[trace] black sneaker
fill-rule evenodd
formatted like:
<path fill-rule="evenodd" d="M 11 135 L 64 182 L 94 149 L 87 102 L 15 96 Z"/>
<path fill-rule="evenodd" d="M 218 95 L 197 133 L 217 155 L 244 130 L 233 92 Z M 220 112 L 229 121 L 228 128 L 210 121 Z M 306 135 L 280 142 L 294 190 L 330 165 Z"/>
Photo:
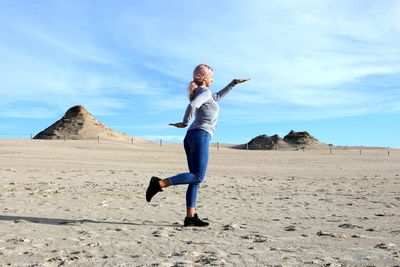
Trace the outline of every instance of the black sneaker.
<path fill-rule="evenodd" d="M 159 184 L 160 178 L 153 176 L 150 180 L 150 182 L 148 187 L 146 191 L 146 201 L 149 202 L 150 202 L 153 196 L 159 192 L 163 191 L 160 186 Z"/>
<path fill-rule="evenodd" d="M 200 218 L 199 220 L 197 213 L 193 215 L 195 216 L 191 218 L 185 217 L 184 223 L 184 227 L 204 227 L 209 225 L 209 223 L 201 220 Z"/>

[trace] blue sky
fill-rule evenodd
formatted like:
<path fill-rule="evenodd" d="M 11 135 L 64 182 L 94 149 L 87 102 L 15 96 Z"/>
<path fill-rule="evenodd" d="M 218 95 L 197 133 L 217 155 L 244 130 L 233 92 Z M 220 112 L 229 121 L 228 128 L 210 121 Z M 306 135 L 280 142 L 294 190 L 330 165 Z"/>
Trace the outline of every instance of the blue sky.
<path fill-rule="evenodd" d="M 251 81 L 236 87 L 221 103 L 219 122 L 213 142 L 243 143 L 260 134 L 279 134 L 283 136 L 291 130 L 308 131 L 321 141 L 338 145 L 362 145 L 400 147 L 400 78 L 400 1 L 381 0 L 339 1 L 268 1 L 264 0 L 178 1 L 103 1 L 67 0 L 48 1 L 0 0 L 0 138 L 23 138 L 30 133 L 36 134 L 60 118 L 73 105 L 82 104 L 99 120 L 117 130 L 147 139 L 180 142 L 186 130 L 172 128 L 168 123 L 181 121 L 187 104 L 186 85 L 191 79 L 192 70 L 198 63 L 206 63 L 214 68 L 214 83 L 210 90 L 218 91 L 234 78 L 251 77 Z"/>

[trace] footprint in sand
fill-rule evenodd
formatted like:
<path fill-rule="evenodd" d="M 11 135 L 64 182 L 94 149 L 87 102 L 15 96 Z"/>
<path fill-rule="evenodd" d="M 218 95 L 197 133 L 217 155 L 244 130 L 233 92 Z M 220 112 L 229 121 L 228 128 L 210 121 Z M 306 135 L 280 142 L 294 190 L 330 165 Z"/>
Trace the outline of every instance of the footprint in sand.
<path fill-rule="evenodd" d="M 99 247 L 100 245 L 100 243 L 98 242 L 94 242 L 96 243 L 90 243 L 86 245 L 93 248 L 94 247 Z"/>
<path fill-rule="evenodd" d="M 246 227 L 247 226 L 240 225 L 240 226 L 236 224 L 226 224 L 228 225 L 224 225 L 222 228 L 222 230 L 227 231 L 231 231 L 241 229 L 245 229 Z"/>
<path fill-rule="evenodd" d="M 342 228 L 353 229 L 357 228 L 362 229 L 363 227 L 347 223 L 343 224 L 340 224 L 338 227 Z"/>
<path fill-rule="evenodd" d="M 46 259 L 46 261 L 51 263 L 59 261 L 60 262 L 64 262 L 66 258 L 65 257 L 57 256 L 52 258 Z M 61 266 L 61 263 L 60 264 Z"/>
<path fill-rule="evenodd" d="M 177 262 L 173 264 L 172 267 L 185 267 L 190 266 L 190 264 L 183 262 Z"/>
<path fill-rule="evenodd" d="M 174 252 L 170 255 L 173 257 L 183 257 L 187 255 L 188 254 L 187 251 L 177 251 L 179 252 Z"/>
<path fill-rule="evenodd" d="M 243 236 L 240 238 L 250 240 L 251 242 L 258 243 L 262 243 L 267 241 L 267 238 L 259 234 L 251 234 Z"/>
<path fill-rule="evenodd" d="M 379 243 L 381 244 L 377 244 L 374 248 L 377 248 L 385 250 L 390 250 L 394 248 L 395 246 L 395 244 L 391 243 Z"/>
<path fill-rule="evenodd" d="M 50 258 L 45 261 L 52 263 L 58 262 L 58 266 L 60 266 L 68 264 L 74 264 L 72 263 L 80 259 L 78 255 L 82 253 L 87 253 L 84 251 L 75 251 L 68 254 L 69 255 L 62 256 L 58 256 L 51 258 Z"/>
<path fill-rule="evenodd" d="M 389 233 L 391 233 L 397 235 L 399 235 L 400 234 L 400 230 L 394 230 Z"/>
<path fill-rule="evenodd" d="M 220 257 L 221 256 L 214 252 L 205 252 L 205 253 L 197 257 L 195 263 L 202 265 L 200 266 L 209 265 L 217 266 L 220 265 L 225 265 L 225 260 Z"/>
<path fill-rule="evenodd" d="M 321 236 L 334 237 L 338 237 L 338 236 L 337 234 L 323 231 L 319 231 L 318 233 L 317 231 L 317 236 Z"/>
<path fill-rule="evenodd" d="M 285 229 L 283 230 L 288 231 L 296 231 L 297 230 L 295 225 L 290 225 L 283 228 Z"/>
<path fill-rule="evenodd" d="M 157 230 L 152 232 L 152 235 L 155 237 L 169 237 L 174 236 L 174 233 L 173 233 L 169 231 L 171 229 L 160 228 Z"/>
<path fill-rule="evenodd" d="M 31 241 L 31 240 L 24 238 L 14 238 L 6 240 L 6 243 L 11 243 L 16 245 L 19 244 L 26 243 L 30 243 Z"/>
<path fill-rule="evenodd" d="M 362 236 L 355 234 L 354 234 L 350 237 L 353 238 L 361 238 Z"/>

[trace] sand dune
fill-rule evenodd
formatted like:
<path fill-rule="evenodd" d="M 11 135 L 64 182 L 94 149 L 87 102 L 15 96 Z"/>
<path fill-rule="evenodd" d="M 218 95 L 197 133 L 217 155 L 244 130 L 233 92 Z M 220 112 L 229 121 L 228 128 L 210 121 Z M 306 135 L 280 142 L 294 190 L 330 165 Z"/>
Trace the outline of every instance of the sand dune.
<path fill-rule="evenodd" d="M 362 155 L 356 149 L 334 150 L 331 156 L 328 150 L 284 151 L 250 151 L 222 148 L 218 151 L 213 145 L 211 149 L 209 171 L 200 191 L 198 213 L 212 224 L 206 228 L 186 228 L 182 226 L 185 209 L 185 187 L 170 187 L 155 197 L 150 204 L 145 202 L 144 195 L 150 175 L 165 177 L 187 170 L 182 146 L 170 144 L 134 143 L 84 141 L 0 140 L 0 266 L 57 266 L 61 265 L 82 266 L 333 266 L 400 266 L 400 167 L 400 150 L 392 150 L 389 156 L 385 149 L 364 149 Z"/>
<path fill-rule="evenodd" d="M 105 125 L 99 121 L 81 105 L 76 105 L 67 110 L 64 116 L 60 119 L 36 135 L 33 139 L 58 140 L 56 139 L 77 140 L 87 140 L 100 138 L 101 140 L 116 141 L 131 141 L 132 138 L 138 141 L 144 141 L 136 137 L 133 137 L 126 134 L 116 131 Z"/>

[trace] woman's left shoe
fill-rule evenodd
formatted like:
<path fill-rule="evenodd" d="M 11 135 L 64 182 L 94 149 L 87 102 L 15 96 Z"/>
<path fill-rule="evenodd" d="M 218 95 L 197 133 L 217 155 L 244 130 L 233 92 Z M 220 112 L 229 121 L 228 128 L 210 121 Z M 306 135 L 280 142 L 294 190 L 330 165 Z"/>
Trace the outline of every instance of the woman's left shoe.
<path fill-rule="evenodd" d="M 149 202 L 150 202 L 153 196 L 159 192 L 163 191 L 160 186 L 159 182 L 161 179 L 157 177 L 153 176 L 150 180 L 150 181 L 149 185 L 146 191 L 146 201 Z"/>
<path fill-rule="evenodd" d="M 209 223 L 201 220 L 200 218 L 199 220 L 197 213 L 193 215 L 195 216 L 191 218 L 185 217 L 184 223 L 184 227 L 188 227 L 192 226 L 197 227 L 204 227 L 209 225 Z"/>

